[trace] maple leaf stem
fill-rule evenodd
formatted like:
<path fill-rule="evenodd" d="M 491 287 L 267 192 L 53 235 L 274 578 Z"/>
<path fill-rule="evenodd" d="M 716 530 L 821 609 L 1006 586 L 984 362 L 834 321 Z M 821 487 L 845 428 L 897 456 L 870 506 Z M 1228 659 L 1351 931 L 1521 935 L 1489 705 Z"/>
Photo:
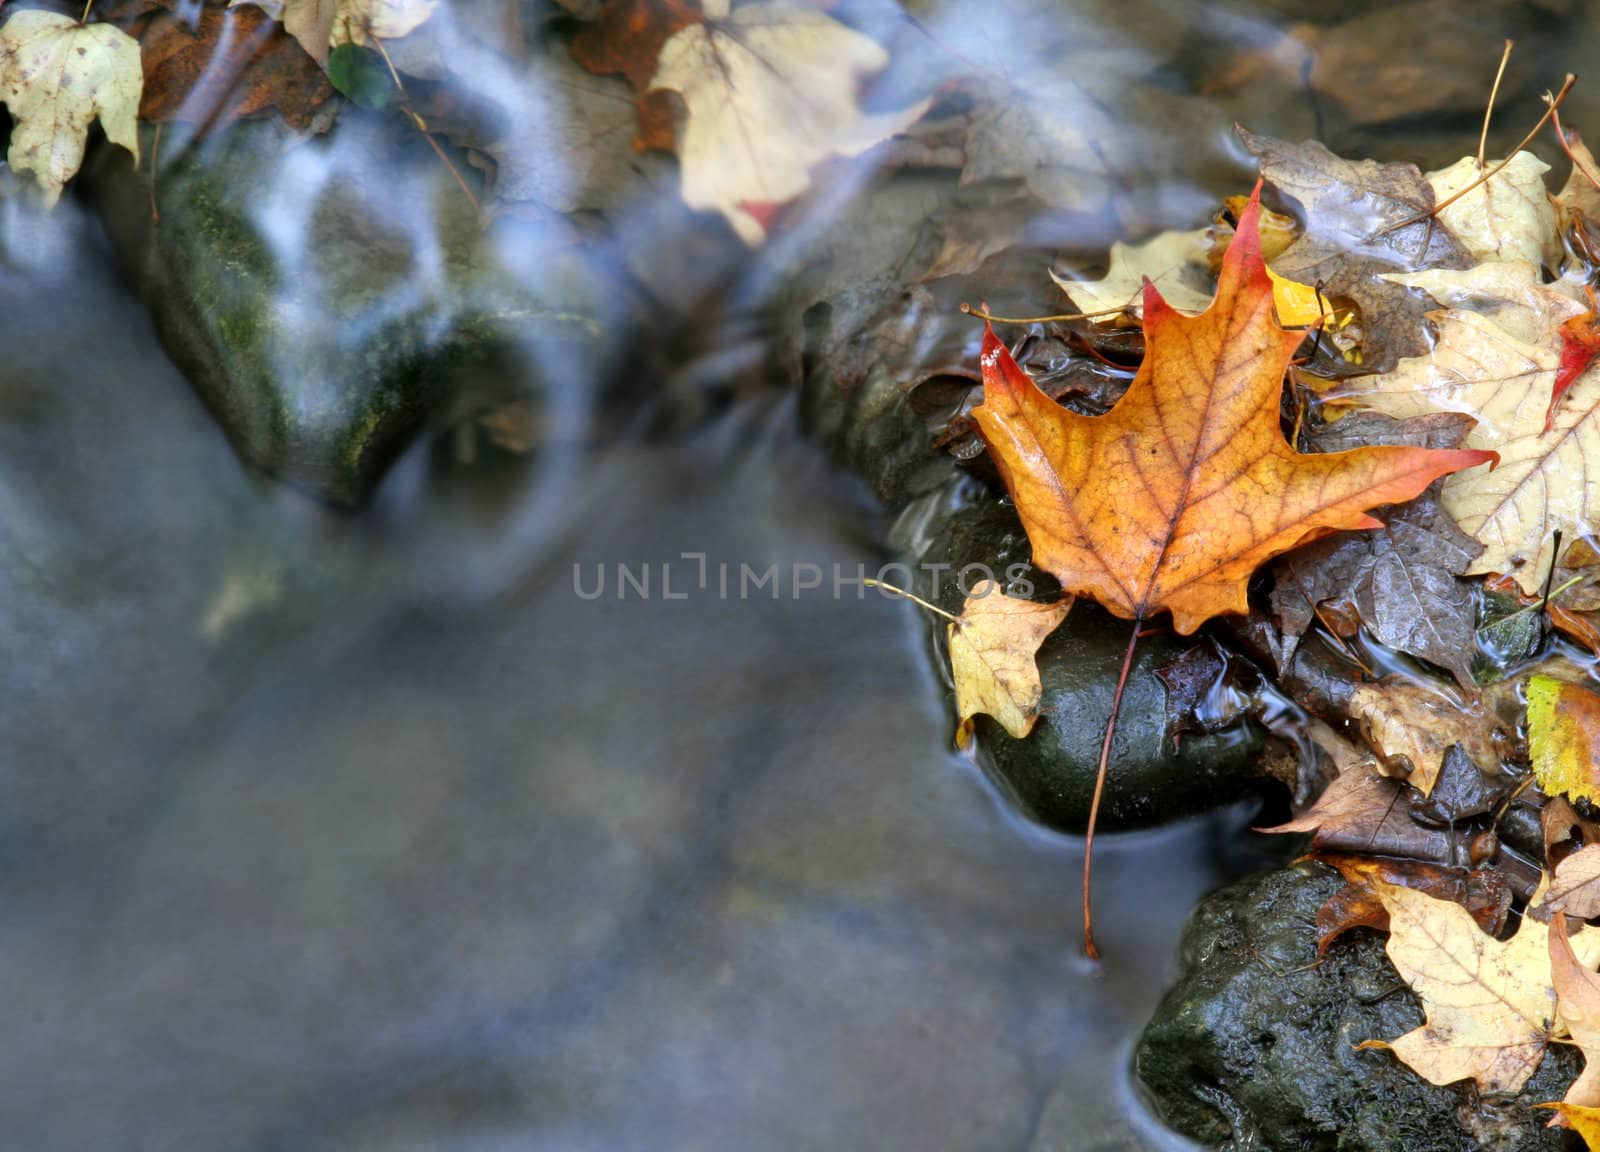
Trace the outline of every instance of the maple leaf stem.
<path fill-rule="evenodd" d="M 983 307 L 975 308 L 964 301 L 960 306 L 960 310 L 963 314 L 972 315 L 989 322 L 1012 323 L 1038 323 L 1096 318 L 1101 316 L 1121 314 L 1128 311 L 1128 306 L 1122 306 L 1081 313 L 1033 316 L 1029 317 L 1008 317 L 991 314 Z"/>
<path fill-rule="evenodd" d="M 93 6 L 94 0 L 86 0 L 83 11 L 78 22 L 81 25 L 86 24 L 90 15 Z"/>
<path fill-rule="evenodd" d="M 1115 689 L 1102 745 L 1086 831 L 1082 891 L 1084 922 L 1084 952 L 1087 957 L 1097 960 L 1101 957 L 1093 936 L 1091 892 L 1093 848 L 1094 835 L 1108 771 L 1109 759 L 1122 701 L 1137 643 L 1142 634 L 1143 617 L 1138 617 L 1134 622 Z"/>
<path fill-rule="evenodd" d="M 878 588 L 892 595 L 908 599 L 926 610 L 947 620 L 959 627 L 964 625 L 962 618 L 952 614 L 908 591 L 891 584 L 871 578 L 862 580 L 865 586 Z"/>
<path fill-rule="evenodd" d="M 1484 169 L 1486 143 L 1494 109 L 1502 79 L 1515 42 L 1509 38 L 1505 40 L 1503 52 L 1490 93 L 1482 126 L 1477 154 L 1477 167 L 1480 172 Z"/>
<path fill-rule="evenodd" d="M 1560 145 L 1575 169 L 1581 173 L 1596 189 L 1600 189 L 1600 180 L 1589 167 L 1574 153 L 1558 113 L 1552 115 L 1552 123 L 1556 130 Z"/>

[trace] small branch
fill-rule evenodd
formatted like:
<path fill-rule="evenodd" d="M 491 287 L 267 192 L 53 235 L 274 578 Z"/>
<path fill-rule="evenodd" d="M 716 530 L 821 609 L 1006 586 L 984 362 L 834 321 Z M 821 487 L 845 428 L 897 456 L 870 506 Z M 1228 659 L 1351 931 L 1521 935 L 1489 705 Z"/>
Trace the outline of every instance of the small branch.
<path fill-rule="evenodd" d="M 1508 154 L 1506 158 L 1474 181 L 1433 206 L 1430 210 L 1402 220 L 1372 234 L 1373 239 L 1413 225 L 1434 219 L 1438 213 L 1498 175 L 1538 133 L 1556 112 L 1576 82 L 1576 77 L 1568 73 L 1560 90 L 1555 95 L 1545 94 L 1546 110 L 1534 127 Z"/>
<path fill-rule="evenodd" d="M 1504 49 L 1491 90 L 1482 126 L 1477 154 L 1477 167 L 1480 172 L 1484 170 L 1486 142 L 1499 89 L 1514 43 L 1510 38 L 1504 42 Z"/>
<path fill-rule="evenodd" d="M 1108 770 L 1109 759 L 1125 687 L 1129 676 L 1137 642 L 1142 634 L 1143 618 L 1134 620 L 1133 626 L 1114 693 L 1102 745 L 1085 838 L 1085 854 L 1082 881 L 1082 895 L 1084 919 L 1084 953 L 1091 959 L 1098 960 L 1100 955 L 1093 936 L 1091 893 L 1092 883 L 1092 866 L 1094 834 Z"/>
<path fill-rule="evenodd" d="M 1078 320 L 1125 313 L 1131 306 L 1116 307 L 1086 313 L 1051 315 L 1027 317 L 1008 317 L 991 314 L 986 309 L 986 305 L 975 308 L 964 301 L 960 306 L 960 310 L 963 314 L 972 315 L 987 321 L 1006 323 L 1035 323 Z"/>
<path fill-rule="evenodd" d="M 964 625 L 964 620 L 948 612 L 904 589 L 872 578 L 867 578 L 862 581 L 865 586 L 878 588 L 893 595 L 907 599 L 928 611 L 945 619 L 959 627 Z"/>

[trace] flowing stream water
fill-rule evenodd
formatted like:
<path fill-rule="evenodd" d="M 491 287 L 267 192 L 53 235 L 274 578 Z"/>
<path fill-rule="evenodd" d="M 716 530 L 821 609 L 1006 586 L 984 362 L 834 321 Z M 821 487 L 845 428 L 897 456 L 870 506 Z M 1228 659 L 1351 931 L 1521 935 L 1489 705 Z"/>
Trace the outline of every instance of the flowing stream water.
<path fill-rule="evenodd" d="M 1129 1064 L 1134 1037 L 1176 970 L 1176 938 L 1193 901 L 1238 869 L 1246 809 L 1101 841 L 1097 932 L 1109 960 L 1097 971 L 1078 956 L 1080 841 L 1042 831 L 1014 815 L 971 761 L 951 751 L 947 694 L 927 661 L 927 622 L 913 606 L 829 589 L 725 599 L 697 585 L 694 555 L 760 570 L 881 564 L 884 519 L 867 492 L 797 430 L 792 395 L 753 395 L 681 435 L 558 444 L 534 465 L 462 470 L 442 446 L 418 445 L 362 513 L 335 512 L 243 468 L 119 279 L 94 222 L 68 200 L 51 220 L 7 216 L 9 262 L 0 277 L 0 818 L 1 1128 L 6 1146 L 31 1152 L 283 1152 L 715 1149 L 1128 1151 L 1184 1148 L 1141 1105 Z M 574 579 L 651 565 L 653 595 L 583 597 Z M 1455 157 L 1476 137 L 1458 118 L 1421 146 L 1423 164 Z M 1236 162 L 1221 131 L 1192 141 L 1194 170 Z M 1312 113 L 1296 107 L 1265 130 L 1311 132 Z M 1370 151 L 1406 155 L 1404 143 L 1380 137 Z"/>

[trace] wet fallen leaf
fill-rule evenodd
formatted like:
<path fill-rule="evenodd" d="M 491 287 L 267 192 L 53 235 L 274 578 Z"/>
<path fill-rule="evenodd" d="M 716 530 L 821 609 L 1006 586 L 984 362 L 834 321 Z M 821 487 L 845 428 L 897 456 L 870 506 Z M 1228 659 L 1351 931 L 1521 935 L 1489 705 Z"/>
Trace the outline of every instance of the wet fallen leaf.
<path fill-rule="evenodd" d="M 1546 675 L 1531 676 L 1526 684 L 1528 743 L 1534 774 L 1545 793 L 1600 802 L 1600 695 L 1582 686 Z"/>
<path fill-rule="evenodd" d="M 1556 216 L 1542 176 L 1550 167 L 1528 151 L 1521 151 L 1487 181 L 1468 191 L 1439 212 L 1438 218 L 1478 261 L 1526 260 L 1553 269 L 1559 266 L 1562 253 L 1556 230 Z M 1441 203 L 1477 182 L 1498 161 L 1480 167 L 1475 157 L 1467 157 L 1446 168 L 1426 175 L 1437 201 Z"/>
<path fill-rule="evenodd" d="M 1418 272 L 1385 274 L 1386 281 L 1422 290 L 1447 309 L 1458 309 L 1483 316 L 1515 339 L 1532 344 L 1550 344 L 1565 322 L 1581 312 L 1580 294 L 1565 280 L 1545 285 L 1540 266 L 1524 259 L 1486 261 L 1468 269 L 1435 269 Z"/>
<path fill-rule="evenodd" d="M 661 92 L 649 92 L 664 45 L 676 32 L 707 19 L 704 10 L 696 0 L 608 0 L 593 22 L 577 31 L 570 50 L 573 59 L 582 69 L 597 75 L 621 75 L 631 84 L 638 99 L 635 142 L 639 149 L 672 150 L 675 138 L 671 97 Z"/>
<path fill-rule="evenodd" d="M 333 46 L 349 43 L 370 47 L 376 42 L 404 37 L 427 21 L 438 7 L 439 0 L 230 0 L 230 7 L 254 3 L 275 19 L 281 20 L 285 29 L 319 65 L 326 67 Z"/>
<path fill-rule="evenodd" d="M 1268 834 L 1313 833 L 1312 848 L 1318 851 L 1383 855 L 1436 861 L 1448 858 L 1451 837 L 1444 830 L 1425 828 L 1413 819 L 1410 806 L 1417 793 L 1402 781 L 1381 775 L 1371 760 L 1348 767 L 1332 780 L 1313 806 L 1296 818 L 1279 825 L 1257 830 Z"/>
<path fill-rule="evenodd" d="M 1359 926 L 1387 932 L 1390 926 L 1389 912 L 1374 887 L 1374 880 L 1411 889 L 1458 904 L 1465 909 L 1482 931 L 1496 937 L 1503 927 L 1512 902 L 1513 892 L 1504 874 L 1492 868 L 1466 869 L 1420 861 L 1326 852 L 1314 857 L 1339 871 L 1346 885 L 1333 894 L 1318 911 L 1317 920 L 1319 958 L 1341 934 Z"/>
<path fill-rule="evenodd" d="M 1585 1068 L 1566 1093 L 1562 1102 L 1571 1107 L 1594 1108 L 1600 1105 L 1600 977 L 1592 968 L 1594 957 L 1590 956 L 1587 963 L 1580 961 L 1570 938 L 1566 913 L 1558 911 L 1550 918 L 1547 937 L 1550 968 L 1560 1016 L 1572 1041 L 1584 1052 Z"/>
<path fill-rule="evenodd" d="M 236 10 L 203 7 L 192 21 L 169 10 L 158 11 L 132 29 L 140 45 L 145 80 L 139 115 L 149 121 L 224 125 L 235 120 L 277 111 L 290 126 L 302 131 L 311 127 L 317 111 L 334 93 L 327 76 L 301 45 L 266 14 L 250 7 Z"/>
<path fill-rule="evenodd" d="M 1569 538 L 1590 530 L 1600 517 L 1600 486 L 1586 479 L 1600 462 L 1600 374 L 1591 372 L 1578 379 L 1557 408 L 1550 429 L 1545 426 L 1554 374 L 1553 366 L 1534 375 L 1533 390 L 1518 398 L 1515 383 L 1507 378 L 1486 401 L 1494 412 L 1493 443 L 1485 432 L 1481 443 L 1496 448 L 1501 461 L 1495 470 L 1479 469 L 1450 478 L 1443 488 L 1443 504 L 1462 528 L 1485 545 L 1485 549 L 1468 574 L 1503 573 L 1513 577 L 1526 593 L 1538 592 L 1554 559 L 1556 530 Z M 1485 429 L 1482 423 L 1467 443 L 1471 444 Z M 1538 350 L 1543 362 L 1556 354 Z"/>
<path fill-rule="evenodd" d="M 1138 245 L 1118 241 L 1111 246 L 1106 275 L 1098 280 L 1070 279 L 1051 272 L 1052 278 L 1080 312 L 1098 312 L 1123 308 L 1137 317 L 1142 312 L 1145 280 L 1155 284 L 1170 309 L 1190 316 L 1202 313 L 1211 303 L 1213 288 L 1206 258 L 1211 243 L 1209 229 L 1164 232 Z"/>
<path fill-rule="evenodd" d="M 1547 926 L 1530 917 L 1524 917 L 1515 936 L 1503 942 L 1485 933 L 1460 905 L 1374 878 L 1371 886 L 1391 918 L 1387 955 L 1421 1001 L 1427 1017 L 1424 1025 L 1392 1041 L 1368 1040 L 1359 1047 L 1387 1048 L 1428 1081 L 1442 1086 L 1471 1078 L 1483 1093 L 1515 1093 L 1541 1062 L 1556 1023 L 1555 991 L 1552 985 Z M 1600 929 L 1585 928 L 1576 939 L 1583 956 L 1591 961 L 1600 956 Z"/>
<path fill-rule="evenodd" d="M 1592 288 L 1589 288 L 1590 308 L 1580 315 L 1567 320 L 1560 329 L 1561 349 L 1558 370 L 1553 384 L 1550 405 L 1546 419 L 1546 431 L 1553 425 L 1556 410 L 1565 392 L 1588 368 L 1600 351 L 1600 309 L 1596 305 Z"/>
<path fill-rule="evenodd" d="M 963 746 L 970 742 L 973 718 L 980 713 L 993 716 L 1011 736 L 1020 739 L 1028 735 L 1036 721 L 1042 686 L 1035 658 L 1038 648 L 1066 617 L 1073 603 L 1070 597 L 1054 603 L 1039 603 L 1006 596 L 995 582 L 986 580 L 973 587 L 964 604 L 960 623 L 948 627 L 948 641 L 959 721 L 957 744 Z"/>
<path fill-rule="evenodd" d="M 1315 141 L 1295 144 L 1239 130 L 1246 148 L 1259 159 L 1262 175 L 1271 187 L 1299 204 L 1305 233 L 1272 263 L 1278 274 L 1304 284 L 1322 284 L 1327 295 L 1350 298 L 1358 305 L 1364 334 L 1361 348 L 1366 366 L 1375 371 L 1387 370 L 1402 356 L 1417 355 L 1425 350 L 1423 319 L 1426 301 L 1381 277 L 1386 273 L 1437 268 L 1468 268 L 1474 261 L 1447 229 L 1426 221 L 1395 227 L 1433 209 L 1434 192 L 1415 165 L 1344 161 Z"/>
<path fill-rule="evenodd" d="M 1198 315 L 1210 305 L 1214 289 L 1210 259 L 1215 240 L 1213 228 L 1191 231 L 1171 231 L 1158 234 L 1142 244 L 1113 243 L 1110 251 L 1106 276 L 1098 280 L 1076 280 L 1050 273 L 1080 311 L 1092 313 L 1120 309 L 1132 317 L 1142 316 L 1144 283 L 1147 279 L 1159 289 L 1163 299 L 1174 311 L 1187 315 Z M 1324 312 L 1314 288 L 1280 277 L 1269 268 L 1275 305 L 1280 323 L 1294 327 L 1308 326 L 1322 318 Z"/>
<path fill-rule="evenodd" d="M 1551 1127 L 1560 1126 L 1571 1128 L 1583 1138 L 1587 1147 L 1591 1152 L 1600 1148 L 1600 1107 L 1583 1107 L 1561 1103 L 1541 1106 L 1553 1109 L 1560 1120 L 1552 1120 Z"/>
<path fill-rule="evenodd" d="M 855 99 L 859 84 L 888 64 L 888 53 L 874 41 L 813 8 L 784 2 L 746 4 L 729 13 L 706 11 L 713 19 L 681 28 L 664 43 L 650 89 L 678 91 L 688 109 L 677 147 L 682 167 L 682 195 L 690 207 L 721 212 L 748 244 L 764 241 L 771 212 L 809 188 L 812 168 L 829 157 L 854 157 L 909 126 L 927 110 L 927 100 L 886 114 L 864 113 Z"/>
<path fill-rule="evenodd" d="M 1554 912 L 1562 912 L 1584 920 L 1600 916 L 1600 844 L 1589 844 L 1561 860 L 1555 866 L 1549 888 L 1545 895 L 1544 906 Z"/>
<path fill-rule="evenodd" d="M 1169 609 L 1176 630 L 1187 635 L 1215 614 L 1246 611 L 1246 584 L 1261 562 L 1334 530 L 1380 526 L 1364 509 L 1411 499 L 1439 475 L 1486 460 L 1485 453 L 1379 446 L 1336 454 L 1300 454 L 1288 445 L 1278 424 L 1284 372 L 1304 334 L 1282 330 L 1273 316 L 1271 285 L 1259 252 L 1254 198 L 1227 253 L 1212 308 L 1197 318 L 1185 318 L 1168 307 L 1153 286 L 1145 294 L 1146 357 L 1128 391 L 1106 417 L 1083 417 L 1051 402 L 1021 370 L 989 327 L 983 345 L 984 402 L 973 414 L 1020 512 L 1037 565 L 1056 576 L 1067 593 L 1090 595 L 1117 615 L 1142 620 Z"/>
<path fill-rule="evenodd" d="M 1365 741 L 1388 766 L 1405 774 L 1407 781 L 1425 796 L 1431 792 L 1450 748 L 1460 746 L 1480 769 L 1495 769 L 1500 761 L 1493 716 L 1489 716 L 1477 691 L 1469 689 L 1451 690 L 1442 685 L 1427 685 L 1414 680 L 1393 677 L 1357 686 L 1347 707 L 1351 717 L 1360 723 Z"/>
<path fill-rule="evenodd" d="M 1442 511 L 1432 488 L 1412 502 L 1385 515 L 1383 528 L 1337 535 L 1289 553 L 1274 565 L 1273 607 L 1291 652 L 1314 620 L 1321 603 L 1351 604 L 1378 643 L 1429 661 L 1451 672 L 1462 685 L 1470 684 L 1477 614 L 1470 586 L 1459 578 L 1483 547 L 1460 531 L 1451 517 Z"/>
<path fill-rule="evenodd" d="M 110 24 L 81 25 L 72 17 L 40 10 L 12 10 L 0 26 L 0 96 L 14 120 L 7 159 L 13 171 L 32 173 L 43 188 L 46 204 L 54 205 L 64 185 L 80 168 L 90 124 L 98 117 L 107 139 L 138 157 L 137 115 L 143 83 L 138 42 Z"/>

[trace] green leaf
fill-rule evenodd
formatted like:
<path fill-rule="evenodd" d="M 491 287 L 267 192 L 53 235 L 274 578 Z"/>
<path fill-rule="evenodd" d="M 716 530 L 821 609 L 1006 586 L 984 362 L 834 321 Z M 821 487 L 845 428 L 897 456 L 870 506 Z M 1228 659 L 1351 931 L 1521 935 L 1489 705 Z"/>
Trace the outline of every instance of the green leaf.
<path fill-rule="evenodd" d="M 387 104 L 395 92 L 395 87 L 388 69 L 378 54 L 348 42 L 333 49 L 328 58 L 328 77 L 335 89 L 361 108 L 379 109 Z"/>

